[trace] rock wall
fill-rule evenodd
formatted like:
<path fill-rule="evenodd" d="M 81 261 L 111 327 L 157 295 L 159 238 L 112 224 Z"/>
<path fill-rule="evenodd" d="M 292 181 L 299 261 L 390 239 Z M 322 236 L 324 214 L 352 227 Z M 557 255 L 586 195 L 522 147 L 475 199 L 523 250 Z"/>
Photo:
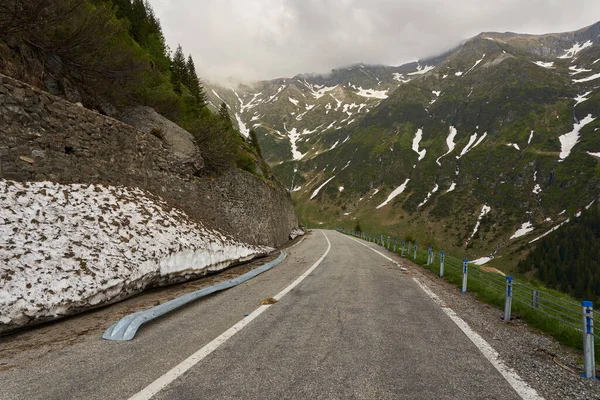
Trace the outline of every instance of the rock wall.
<path fill-rule="evenodd" d="M 179 208 L 207 226 L 222 231 L 250 244 L 277 247 L 287 242 L 291 231 L 298 226 L 298 219 L 288 194 L 279 183 L 267 181 L 248 173 L 234 169 L 218 177 L 196 177 L 202 165 L 201 159 L 180 157 L 169 143 L 151 134 L 139 131 L 131 126 L 69 102 L 0 74 L 0 178 L 18 181 L 52 181 L 60 183 L 98 183 L 142 188 L 162 197 L 170 205 Z"/>

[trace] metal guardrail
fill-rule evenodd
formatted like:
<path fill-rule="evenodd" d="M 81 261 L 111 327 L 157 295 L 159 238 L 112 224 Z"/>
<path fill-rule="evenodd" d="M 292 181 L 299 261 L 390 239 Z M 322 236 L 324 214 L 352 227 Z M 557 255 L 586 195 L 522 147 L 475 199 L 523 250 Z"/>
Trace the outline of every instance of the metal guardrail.
<path fill-rule="evenodd" d="M 280 264 L 288 255 L 282 250 L 278 258 L 233 279 L 205 288 L 189 293 L 144 311 L 137 312 L 126 316 L 106 330 L 102 337 L 103 339 L 120 341 L 133 339 L 138 330 L 141 325 L 168 313 L 184 305 L 213 293 L 227 289 L 238 285 Z"/>
<path fill-rule="evenodd" d="M 463 260 L 453 257 L 442 251 L 439 255 L 439 276 L 443 277 L 445 273 L 455 280 L 460 280 L 461 293 L 467 292 L 469 281 L 474 282 L 481 287 L 485 287 L 487 293 L 504 296 L 504 321 L 509 322 L 511 318 L 511 314 L 514 304 L 521 310 L 528 310 L 557 322 L 564 329 L 582 332 L 583 336 L 584 362 L 584 371 L 583 378 L 596 379 L 595 369 L 594 338 L 600 336 L 594 332 L 594 322 L 600 322 L 599 314 L 594 309 L 592 301 L 584 301 L 580 303 L 553 295 L 542 289 L 533 287 L 522 282 L 518 282 L 511 276 L 504 276 L 484 271 L 480 268 L 471 266 L 467 259 Z M 394 237 L 373 234 L 336 228 L 340 232 L 370 241 L 417 262 L 421 261 L 427 268 L 433 268 L 436 256 L 432 246 L 423 249 L 416 243 Z"/>

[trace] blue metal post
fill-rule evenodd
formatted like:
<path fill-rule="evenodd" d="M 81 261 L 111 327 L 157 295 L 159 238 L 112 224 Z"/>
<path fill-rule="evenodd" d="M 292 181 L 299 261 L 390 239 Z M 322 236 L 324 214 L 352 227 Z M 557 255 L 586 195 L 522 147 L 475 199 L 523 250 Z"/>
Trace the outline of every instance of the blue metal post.
<path fill-rule="evenodd" d="M 442 277 L 443 277 L 444 271 L 444 264 L 445 258 L 445 254 L 442 250 L 442 252 L 440 252 L 440 271 L 439 276 Z"/>
<path fill-rule="evenodd" d="M 584 340 L 584 372 L 583 377 L 591 379 L 595 379 L 595 365 L 594 344 L 593 321 L 593 303 L 590 301 L 582 301 L 582 311 L 584 332 L 583 336 Z"/>
<path fill-rule="evenodd" d="M 467 292 L 467 285 L 468 265 L 468 261 L 469 260 L 465 259 L 463 261 L 463 277 L 461 293 L 463 293 Z"/>
<path fill-rule="evenodd" d="M 506 276 L 506 290 L 505 299 L 504 320 L 505 322 L 509 322 L 511 317 L 512 295 L 513 283 L 514 278 L 511 276 Z"/>

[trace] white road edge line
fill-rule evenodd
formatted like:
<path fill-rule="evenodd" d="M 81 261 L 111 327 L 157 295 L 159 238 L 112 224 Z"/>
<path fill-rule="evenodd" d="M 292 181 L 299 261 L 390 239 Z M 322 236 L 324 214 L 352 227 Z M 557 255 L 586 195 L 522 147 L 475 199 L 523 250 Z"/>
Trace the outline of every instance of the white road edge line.
<path fill-rule="evenodd" d="M 428 287 L 417 279 L 413 277 L 413 279 L 420 287 L 463 332 L 478 348 L 481 352 L 508 382 L 523 400 L 533 400 L 544 399 L 532 388 L 511 368 L 504 364 L 496 350 L 484 339 L 477 333 L 461 318 L 450 308 Z"/>
<path fill-rule="evenodd" d="M 498 353 L 486 340 L 477 333 L 461 318 L 450 308 L 428 287 L 417 279 L 413 277 L 413 279 L 418 285 L 442 310 L 463 332 L 475 345 L 489 362 L 493 365 L 523 400 L 543 400 L 544 398 L 539 395 L 536 390 L 532 388 L 511 368 L 505 365 Z M 366 247 L 385 258 L 393 262 L 394 260 L 380 252 L 352 237 L 345 236 Z"/>
<path fill-rule="evenodd" d="M 221 345 L 255 319 L 272 305 L 262 305 L 250 314 L 186 359 L 153 382 L 141 391 L 129 398 L 129 400 L 146 400 L 150 399 L 214 351 Z M 324 254 L 308 269 L 293 282 L 279 293 L 272 297 L 279 300 L 295 287 L 319 266 L 331 249 L 331 243 L 325 233 L 321 230 L 327 241 L 328 247 Z"/>

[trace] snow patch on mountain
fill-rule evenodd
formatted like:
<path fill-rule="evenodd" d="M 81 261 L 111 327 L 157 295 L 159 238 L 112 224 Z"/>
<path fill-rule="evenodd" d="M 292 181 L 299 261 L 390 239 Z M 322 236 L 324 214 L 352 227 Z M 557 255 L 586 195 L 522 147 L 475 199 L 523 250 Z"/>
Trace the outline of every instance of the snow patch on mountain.
<path fill-rule="evenodd" d="M 386 99 L 388 98 L 387 94 L 388 90 L 382 90 L 380 91 L 372 89 L 363 89 L 362 87 L 358 87 L 358 91 L 354 93 L 356 94 L 363 97 L 369 98 Z"/>
<path fill-rule="evenodd" d="M 438 184 L 436 184 L 432 190 L 433 191 L 428 192 L 426 198 L 416 207 L 419 208 L 425 204 L 427 203 L 427 202 L 433 194 L 437 192 L 439 188 Z"/>
<path fill-rule="evenodd" d="M 393 73 L 393 79 L 402 83 L 407 83 L 411 80 L 409 79 L 405 79 L 403 74 L 399 73 L 395 72 L 397 73 Z"/>
<path fill-rule="evenodd" d="M 512 147 L 518 150 L 520 150 L 520 146 L 519 148 L 518 144 L 514 143 L 507 143 L 506 145 L 510 147 Z"/>
<path fill-rule="evenodd" d="M 559 140 L 561 144 L 561 151 L 559 157 L 559 162 L 561 162 L 569 156 L 574 146 L 579 142 L 580 136 L 579 134 L 581 129 L 588 124 L 594 121 L 597 118 L 593 118 L 591 114 L 589 114 L 580 121 L 575 123 L 572 131 L 559 137 Z"/>
<path fill-rule="evenodd" d="M 407 178 L 400 186 L 393 190 L 385 201 L 376 207 L 376 209 L 379 209 L 385 206 L 391 202 L 395 197 L 404 192 L 405 189 L 411 178 Z"/>
<path fill-rule="evenodd" d="M 587 152 L 588 154 L 593 156 L 596 157 L 600 158 L 600 152 Z"/>
<path fill-rule="evenodd" d="M 247 138 L 249 137 L 249 130 L 250 130 L 245 124 L 238 113 L 235 114 L 235 115 L 238 125 L 239 132 Z"/>
<path fill-rule="evenodd" d="M 449 188 L 445 193 L 448 193 L 455 190 L 456 186 L 456 183 L 454 182 L 452 182 Z"/>
<path fill-rule="evenodd" d="M 332 86 L 333 87 L 329 87 L 322 85 L 318 85 L 316 84 L 314 85 L 310 83 L 305 80 L 302 81 L 298 80 L 298 81 L 309 89 L 310 92 L 312 96 L 316 99 L 323 97 L 326 93 L 331 91 L 338 87 L 338 85 Z"/>
<path fill-rule="evenodd" d="M 409 75 L 419 75 L 424 74 L 434 69 L 436 67 L 432 66 L 426 65 L 424 67 L 419 64 L 417 66 L 417 71 L 410 73 L 406 74 Z"/>
<path fill-rule="evenodd" d="M 419 151 L 419 145 L 423 134 L 422 129 L 418 129 L 413 140 L 412 145 L 412 150 L 416 152 L 419 156 L 418 161 L 422 160 L 425 157 L 426 153 L 426 149 Z"/>
<path fill-rule="evenodd" d="M 526 222 L 521 225 L 521 227 L 508 239 L 510 240 L 518 238 L 523 236 L 531 232 L 535 229 L 532 224 L 531 222 Z"/>
<path fill-rule="evenodd" d="M 437 159 L 436 162 L 440 167 L 442 165 L 439 161 L 441 158 L 447 155 L 452 152 L 455 148 L 455 144 L 454 139 L 457 135 L 457 131 L 455 127 L 451 126 L 449 129 L 449 133 L 446 139 L 446 142 L 448 147 L 448 151 Z"/>
<path fill-rule="evenodd" d="M 549 69 L 554 69 L 554 62 L 549 62 L 537 61 L 533 62 L 533 63 L 541 67 Z"/>
<path fill-rule="evenodd" d="M 284 128 L 287 133 L 288 133 L 288 137 L 290 141 L 292 154 L 293 159 L 297 161 L 302 159 L 305 155 L 298 151 L 297 143 L 300 137 L 300 134 L 295 127 L 291 131 L 287 129 L 286 125 L 284 123 Z"/>
<path fill-rule="evenodd" d="M 576 101 L 576 102 L 574 106 L 576 106 L 581 103 L 586 101 L 590 99 L 589 98 L 585 96 L 587 96 L 593 92 L 591 91 L 586 92 L 586 93 L 579 95 L 573 99 Z"/>
<path fill-rule="evenodd" d="M 299 102 L 299 101 L 290 97 L 288 97 L 289 101 L 296 106 L 298 106 Z"/>
<path fill-rule="evenodd" d="M 482 218 L 491 211 L 491 207 L 487 205 L 484 205 L 477 220 L 476 224 L 472 233 L 467 242 L 469 242 L 474 236 L 478 230 Z"/>
<path fill-rule="evenodd" d="M 535 242 L 553 232 L 560 228 L 562 226 L 570 221 L 570 219 L 567 219 L 556 226 L 552 228 L 543 234 L 537 237 L 529 242 L 530 244 Z"/>
<path fill-rule="evenodd" d="M 534 134 L 534 130 L 531 130 L 530 135 L 528 139 L 528 144 L 530 144 L 533 138 Z"/>
<path fill-rule="evenodd" d="M 315 198 L 323 187 L 329 183 L 329 182 L 335 178 L 335 174 L 316 189 L 313 192 L 310 198 L 311 200 Z"/>
<path fill-rule="evenodd" d="M 591 69 L 579 68 L 576 66 L 569 66 L 569 70 L 573 72 L 568 73 L 571 75 L 575 75 L 584 72 L 592 72 L 592 70 Z"/>
<path fill-rule="evenodd" d="M 479 145 L 487 135 L 487 132 L 483 132 L 485 133 L 477 140 L 478 136 L 478 133 L 474 133 L 474 134 L 470 136 L 469 141 L 465 147 L 464 147 L 459 156 L 456 157 L 456 159 L 460 159 L 461 158 L 471 150 Z"/>
<path fill-rule="evenodd" d="M 580 79 L 573 79 L 574 84 L 575 83 L 579 83 L 591 81 L 596 79 L 600 78 L 600 73 L 599 73 Z"/>
<path fill-rule="evenodd" d="M 593 45 L 593 43 L 589 40 L 584 43 L 580 45 L 577 41 L 570 49 L 565 50 L 565 54 L 562 55 L 557 58 L 561 59 L 567 59 L 572 58 L 578 53 L 584 49 Z"/>
<path fill-rule="evenodd" d="M 466 72 L 465 71 L 465 75 L 472 71 L 475 67 L 481 63 L 485 57 L 485 53 L 484 53 L 481 59 L 477 60 L 473 66 Z"/>

